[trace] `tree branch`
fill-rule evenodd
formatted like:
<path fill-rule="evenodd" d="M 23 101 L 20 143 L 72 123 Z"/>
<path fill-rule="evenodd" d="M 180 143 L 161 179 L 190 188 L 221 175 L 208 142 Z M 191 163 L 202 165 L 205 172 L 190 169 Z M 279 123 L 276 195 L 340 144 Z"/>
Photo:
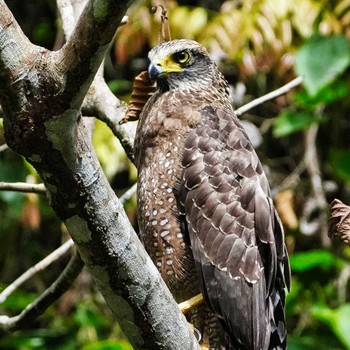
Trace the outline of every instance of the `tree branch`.
<path fill-rule="evenodd" d="M 120 198 L 120 202 L 123 204 L 131 198 L 136 192 L 137 187 L 137 183 L 136 183 L 133 185 L 125 192 L 123 194 Z"/>
<path fill-rule="evenodd" d="M 1 145 L 0 146 L 0 153 L 4 151 L 9 149 L 8 145 L 6 143 Z"/>
<path fill-rule="evenodd" d="M 275 90 L 248 103 L 235 110 L 235 115 L 240 116 L 248 111 L 253 108 L 267 101 L 275 98 L 288 92 L 292 89 L 301 84 L 303 80 L 303 77 L 298 77 L 281 87 Z"/>
<path fill-rule="evenodd" d="M 133 146 L 136 129 L 136 123 L 128 123 L 120 125 L 120 121 L 124 118 L 127 108 L 126 104 L 120 101 L 110 90 L 103 77 L 103 71 L 101 65 L 84 101 L 82 108 L 83 115 L 88 116 L 94 116 L 107 124 L 112 131 L 114 135 L 118 138 L 130 160 L 134 162 Z"/>
<path fill-rule="evenodd" d="M 84 264 L 78 253 L 74 253 L 69 263 L 56 281 L 42 294 L 32 303 L 18 315 L 13 317 L 4 316 L 0 316 L 0 329 L 7 331 L 12 331 L 17 329 L 26 328 L 66 291 L 67 291 L 84 266 Z"/>
<path fill-rule="evenodd" d="M 42 193 L 46 193 L 45 185 L 41 184 L 36 184 L 24 183 L 18 182 L 14 183 L 0 182 L 0 191 L 10 191 L 23 192 Z"/>
<path fill-rule="evenodd" d="M 133 148 L 135 132 L 135 128 L 134 124 L 123 125 L 119 125 L 119 122 L 125 115 L 127 107 L 125 103 L 121 102 L 110 90 L 103 77 L 104 65 L 103 61 L 97 72 L 85 98 L 82 107 L 82 112 L 84 116 L 93 116 L 105 122 L 110 128 L 114 134 L 120 141 L 127 154 L 131 161 L 134 161 Z M 74 29 L 74 25 L 78 21 L 81 11 L 81 2 L 79 2 L 80 6 L 77 8 L 76 1 L 70 0 L 58 0 L 58 7 L 61 15 L 64 31 L 66 38 L 70 38 Z M 121 23 L 125 23 L 126 20 L 126 16 L 124 16 Z"/>
<path fill-rule="evenodd" d="M 3 29 L 0 33 L 0 101 L 4 111 L 5 137 L 8 145 L 22 155 L 34 166 L 47 189 L 51 205 L 57 214 L 65 223 L 77 247 L 81 257 L 92 274 L 107 303 L 135 349 L 176 349 L 189 350 L 198 349 L 198 344 L 187 323 L 154 265 L 142 246 L 127 217 L 120 202 L 115 195 L 102 171 L 92 145 L 91 139 L 80 116 L 80 107 L 95 74 L 102 61 L 106 49 L 128 5 L 128 1 L 102 0 L 89 1 L 66 45 L 60 51 L 52 52 L 33 45 L 17 32 L 18 27 L 3 0 L 0 0 L 0 25 Z"/>
<path fill-rule="evenodd" d="M 4 302 L 16 289 L 39 272 L 42 271 L 65 254 L 74 246 L 74 242 L 70 239 L 39 262 L 29 269 L 18 278 L 14 281 L 0 293 L 0 304 Z M 131 198 L 135 194 L 136 190 L 136 183 L 128 189 L 120 198 L 120 202 L 123 204 Z M 44 188 L 44 192 L 46 192 L 45 186 L 41 184 L 40 187 Z M 30 185 L 25 183 L 20 185 Z M 19 191 L 21 189 L 15 189 Z"/>
<path fill-rule="evenodd" d="M 58 57 L 55 63 L 57 71 L 67 78 L 67 84 L 63 87 L 62 96 L 68 98 L 71 103 L 71 107 L 80 107 L 83 100 L 99 66 L 101 65 L 105 52 L 115 33 L 117 26 L 121 21 L 126 8 L 130 1 L 121 1 L 103 0 L 95 1 L 89 0 L 86 5 L 78 20 L 73 32 L 69 37 L 65 45 L 58 53 Z M 70 79 L 75 79 L 75 84 L 69 84 Z"/>
<path fill-rule="evenodd" d="M 313 193 L 313 199 L 310 207 L 306 206 L 306 217 L 308 217 L 315 209 L 319 209 L 320 211 L 317 228 L 320 229 L 320 236 L 323 246 L 327 247 L 330 245 L 330 241 L 328 237 L 327 218 L 327 210 L 328 206 L 322 183 L 320 166 L 319 165 L 316 142 L 318 130 L 318 125 L 313 123 L 305 132 L 305 151 L 304 160 L 306 169 L 309 175 L 312 189 Z"/>
<path fill-rule="evenodd" d="M 51 253 L 38 263 L 29 269 L 13 282 L 6 288 L 0 293 L 0 304 L 4 302 L 18 287 L 24 283 L 34 275 L 43 270 L 62 256 L 71 248 L 74 244 L 72 240 L 68 240 L 68 241 Z"/>

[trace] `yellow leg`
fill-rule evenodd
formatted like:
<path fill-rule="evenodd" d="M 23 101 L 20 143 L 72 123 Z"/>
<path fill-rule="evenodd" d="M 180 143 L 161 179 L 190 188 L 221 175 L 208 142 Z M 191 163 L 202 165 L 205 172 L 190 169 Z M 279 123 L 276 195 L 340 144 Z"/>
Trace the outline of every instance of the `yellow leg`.
<path fill-rule="evenodd" d="M 192 309 L 197 306 L 201 304 L 203 300 L 203 297 L 201 293 L 179 304 L 178 305 L 182 313 L 185 314 Z"/>
<path fill-rule="evenodd" d="M 202 303 L 203 301 L 203 297 L 201 293 L 179 304 L 178 305 L 182 313 L 185 314 Z M 193 333 L 197 336 L 197 340 L 200 342 L 202 336 L 198 330 L 190 323 L 189 322 L 189 326 Z M 202 343 L 201 342 L 200 347 L 203 350 L 209 350 L 208 344 Z"/>

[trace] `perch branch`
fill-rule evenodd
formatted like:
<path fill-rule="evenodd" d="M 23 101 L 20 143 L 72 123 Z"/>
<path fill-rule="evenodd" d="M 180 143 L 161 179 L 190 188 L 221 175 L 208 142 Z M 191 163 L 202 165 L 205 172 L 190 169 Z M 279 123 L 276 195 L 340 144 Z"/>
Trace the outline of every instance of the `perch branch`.
<path fill-rule="evenodd" d="M 62 21 L 62 27 L 65 37 L 68 38 L 70 37 L 74 29 L 77 20 L 75 16 L 74 11 L 73 4 L 71 0 L 57 0 L 57 7 L 59 11 Z"/>

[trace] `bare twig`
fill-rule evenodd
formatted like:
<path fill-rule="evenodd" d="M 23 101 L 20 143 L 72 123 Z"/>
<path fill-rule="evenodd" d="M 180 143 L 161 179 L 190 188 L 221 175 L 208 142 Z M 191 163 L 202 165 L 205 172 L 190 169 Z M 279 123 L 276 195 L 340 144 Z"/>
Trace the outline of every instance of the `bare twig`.
<path fill-rule="evenodd" d="M 120 125 L 120 121 L 124 118 L 127 110 L 126 104 L 120 101 L 110 90 L 103 77 L 103 66 L 101 65 L 89 90 L 84 100 L 82 107 L 83 116 L 94 116 L 107 124 L 114 134 L 119 140 L 124 148 L 126 153 L 131 161 L 134 161 L 133 146 L 136 128 L 135 123 L 128 123 Z"/>
<path fill-rule="evenodd" d="M 275 197 L 278 193 L 283 191 L 289 188 L 291 188 L 295 187 L 298 182 L 300 178 L 300 176 L 305 169 L 306 168 L 304 159 L 299 162 L 299 163 L 287 177 L 278 185 L 271 190 L 273 197 Z"/>
<path fill-rule="evenodd" d="M 74 246 L 74 243 L 72 239 L 70 239 L 38 263 L 29 269 L 7 287 L 0 293 L 0 304 L 4 302 L 8 297 L 11 294 L 21 285 L 31 278 L 34 275 L 39 272 L 42 271 L 57 260 L 62 256 L 68 252 L 70 248 Z M 136 191 L 137 184 L 132 185 L 120 198 L 121 203 L 123 204 L 133 196 Z"/>
<path fill-rule="evenodd" d="M 311 208 L 313 212 L 316 208 L 320 210 L 318 221 L 319 225 L 317 225 L 321 231 L 320 235 L 322 242 L 323 246 L 328 247 L 330 243 L 327 232 L 327 206 L 328 208 L 326 197 L 324 191 L 321 177 L 321 173 L 317 151 L 316 141 L 318 130 L 318 125 L 313 123 L 305 132 L 305 151 L 304 160 L 307 171 L 309 175 L 315 204 L 314 202 Z"/>
<path fill-rule="evenodd" d="M 4 316 L 0 316 L 0 329 L 7 331 L 12 331 L 26 327 L 39 316 L 69 288 L 82 269 L 84 264 L 77 252 L 75 252 L 67 266 L 56 281 L 41 295 L 32 303 L 18 315 L 13 317 Z"/>
<path fill-rule="evenodd" d="M 13 282 L 6 288 L 2 292 L 0 295 L 0 304 L 4 302 L 8 297 L 11 294 L 21 285 L 31 278 L 34 275 L 48 267 L 51 264 L 57 260 L 62 256 L 68 252 L 70 248 L 74 245 L 73 241 L 70 239 L 57 249 L 47 256 L 42 260 L 38 263 L 29 269 Z"/>
<path fill-rule="evenodd" d="M 14 183 L 0 182 L 0 191 L 9 191 L 24 192 L 41 193 L 45 193 L 46 191 L 44 184 L 34 184 L 18 182 Z"/>
<path fill-rule="evenodd" d="M 70 0 L 57 0 L 57 5 L 62 21 L 62 28 L 66 38 L 69 38 L 74 29 L 76 21 L 76 19 L 74 15 L 74 11 L 72 1 Z"/>
<path fill-rule="evenodd" d="M 347 299 L 348 284 L 350 279 L 350 266 L 346 265 L 345 265 L 339 275 L 336 281 L 336 283 L 338 291 L 338 304 L 342 304 L 346 303 Z"/>
<path fill-rule="evenodd" d="M 125 202 L 129 200 L 135 193 L 137 188 L 137 183 L 136 183 L 130 187 L 119 199 L 123 205 Z"/>
<path fill-rule="evenodd" d="M 8 146 L 5 142 L 5 144 L 0 145 L 0 153 L 10 148 Z"/>
<path fill-rule="evenodd" d="M 292 89 L 301 84 L 304 78 L 300 77 L 295 78 L 295 79 L 281 87 L 275 90 L 248 103 L 235 110 L 235 115 L 240 116 L 248 111 L 253 108 L 267 101 L 275 98 L 288 92 Z"/>

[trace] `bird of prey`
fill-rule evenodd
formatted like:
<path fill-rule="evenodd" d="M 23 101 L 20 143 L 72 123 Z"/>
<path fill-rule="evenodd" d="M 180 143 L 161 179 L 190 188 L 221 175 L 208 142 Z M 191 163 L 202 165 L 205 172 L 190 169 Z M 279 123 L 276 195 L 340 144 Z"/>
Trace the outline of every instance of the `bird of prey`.
<path fill-rule="evenodd" d="M 282 225 L 273 204 L 266 175 L 248 137 L 235 114 L 229 100 L 229 86 L 204 47 L 195 41 L 182 39 L 162 43 L 149 52 L 150 65 L 148 71 L 150 79 L 157 81 L 157 90 L 143 108 L 137 130 L 135 142 L 135 153 L 138 172 L 138 218 L 141 238 L 147 250 L 178 303 L 187 300 L 202 291 L 205 302 L 199 309 L 193 311 L 191 321 L 202 333 L 202 339 L 207 342 L 210 349 L 285 349 L 287 340 L 284 311 L 285 290 L 290 284 L 290 272 Z"/>

